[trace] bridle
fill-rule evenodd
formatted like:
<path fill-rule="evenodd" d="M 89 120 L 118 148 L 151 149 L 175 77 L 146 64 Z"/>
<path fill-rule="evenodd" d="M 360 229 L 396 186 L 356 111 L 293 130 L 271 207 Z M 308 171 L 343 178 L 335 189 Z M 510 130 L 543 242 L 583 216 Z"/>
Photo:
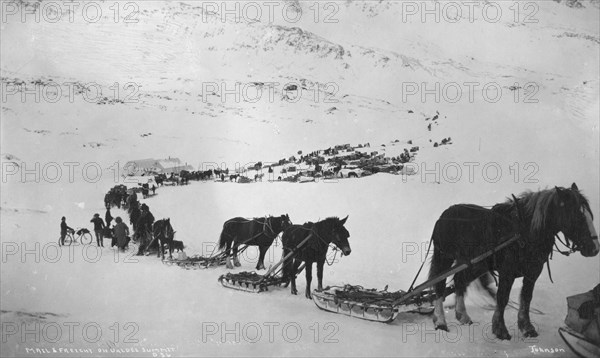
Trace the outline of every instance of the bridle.
<path fill-rule="evenodd" d="M 329 242 L 327 242 L 321 235 L 320 236 L 316 230 L 316 225 L 317 224 L 313 223 L 310 228 L 298 227 L 298 229 L 303 229 L 301 230 L 309 231 L 311 235 L 315 237 L 320 240 L 323 244 L 329 248 L 334 252 L 334 257 L 330 260 L 332 261 L 327 260 L 327 255 L 325 261 L 326 262 L 328 266 L 332 266 L 335 262 L 336 257 L 338 251 L 341 251 L 341 255 L 344 256 L 343 252 L 333 241 Z"/>
<path fill-rule="evenodd" d="M 556 239 L 554 243 L 555 251 L 565 256 L 569 256 L 570 254 L 581 250 L 583 245 L 582 244 L 571 239 L 563 232 L 563 235 L 565 239 L 564 243 L 558 234 L 558 233 L 554 235 Z M 568 249 L 567 251 L 563 251 L 559 249 L 558 245 L 556 242 L 557 239 L 560 243 Z M 584 216 L 583 210 L 588 210 L 582 207 L 581 210 Z M 568 221 L 573 221 L 572 219 Z"/>

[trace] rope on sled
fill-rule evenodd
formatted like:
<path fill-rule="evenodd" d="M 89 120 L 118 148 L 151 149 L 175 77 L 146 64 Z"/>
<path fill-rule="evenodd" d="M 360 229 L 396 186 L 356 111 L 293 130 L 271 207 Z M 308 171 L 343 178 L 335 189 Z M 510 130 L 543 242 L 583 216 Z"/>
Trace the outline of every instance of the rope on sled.
<path fill-rule="evenodd" d="M 335 290 L 335 296 L 336 300 L 339 299 L 351 300 L 363 304 L 367 304 L 392 305 L 394 301 L 406 293 L 402 291 L 392 292 L 387 292 L 387 285 L 384 290 L 379 291 L 375 289 L 365 289 L 364 286 L 347 284 L 343 286 L 332 286 L 328 288 L 339 288 L 342 290 Z"/>

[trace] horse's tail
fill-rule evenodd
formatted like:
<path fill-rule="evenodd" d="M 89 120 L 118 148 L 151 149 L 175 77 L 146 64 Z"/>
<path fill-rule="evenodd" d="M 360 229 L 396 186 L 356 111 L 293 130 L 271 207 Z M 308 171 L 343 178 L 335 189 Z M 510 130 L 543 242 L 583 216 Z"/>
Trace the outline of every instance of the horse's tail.
<path fill-rule="evenodd" d="M 228 220 L 223 226 L 222 233 L 221 231 L 219 242 L 219 249 L 222 250 L 225 248 L 230 241 L 230 237 L 227 233 L 227 226 L 229 222 Z"/>
<path fill-rule="evenodd" d="M 453 240 L 454 238 L 449 229 L 450 222 L 444 218 L 445 212 L 439 220 L 435 224 L 431 239 L 431 243 L 433 247 L 433 253 L 431 258 L 429 274 L 429 279 L 433 279 L 439 276 L 443 272 L 452 266 L 454 259 L 450 249 L 448 247 L 448 243 L 443 241 Z M 446 289 L 446 279 L 444 279 L 433 286 L 437 298 L 444 298 Z"/>
<path fill-rule="evenodd" d="M 441 220 L 438 220 L 435 224 L 431 239 L 431 244 L 433 248 L 433 252 L 431 257 L 429 275 L 429 279 L 435 278 L 440 272 L 444 270 L 443 263 L 442 253 L 440 249 L 441 244 L 440 242 L 441 236 L 442 226 Z"/>

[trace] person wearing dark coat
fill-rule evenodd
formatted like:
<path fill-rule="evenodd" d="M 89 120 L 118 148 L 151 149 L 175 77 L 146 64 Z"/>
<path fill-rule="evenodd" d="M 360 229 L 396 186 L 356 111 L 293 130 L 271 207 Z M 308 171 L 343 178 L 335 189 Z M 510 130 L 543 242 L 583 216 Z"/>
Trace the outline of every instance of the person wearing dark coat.
<path fill-rule="evenodd" d="M 139 230 L 137 224 L 139 219 L 141 215 L 141 212 L 138 206 L 139 205 L 135 205 L 131 207 L 130 218 L 130 223 L 135 233 L 135 237 L 139 235 Z"/>
<path fill-rule="evenodd" d="M 149 185 L 146 183 L 145 182 L 142 186 L 142 194 L 144 199 L 148 197 L 149 195 Z"/>
<path fill-rule="evenodd" d="M 106 227 L 110 228 L 110 225 L 113 219 L 113 218 L 110 212 L 110 208 L 107 208 L 105 216 Z"/>
<path fill-rule="evenodd" d="M 94 225 L 94 230 L 96 237 L 97 242 L 97 246 L 102 247 L 103 247 L 103 231 L 106 226 L 105 227 L 104 221 L 100 218 L 98 213 L 97 212 L 91 220 L 90 220 Z"/>
<path fill-rule="evenodd" d="M 61 246 L 64 245 L 64 241 L 67 233 L 69 231 L 74 232 L 74 229 L 73 229 L 66 224 L 66 218 L 63 216 L 61 219 L 60 230 L 61 228 L 60 237 L 60 244 Z"/>
<path fill-rule="evenodd" d="M 116 224 L 114 228 L 114 232 L 117 246 L 119 250 L 124 251 L 128 245 L 129 239 L 129 230 L 128 226 L 124 223 L 120 217 L 115 218 Z"/>
<path fill-rule="evenodd" d="M 152 235 L 152 226 L 154 222 L 154 217 L 150 211 L 148 206 L 145 203 L 141 205 L 141 214 L 136 224 L 137 228 L 138 237 L 140 241 L 139 249 L 137 255 L 143 255 L 144 250 L 146 250 L 147 246 L 150 242 Z"/>

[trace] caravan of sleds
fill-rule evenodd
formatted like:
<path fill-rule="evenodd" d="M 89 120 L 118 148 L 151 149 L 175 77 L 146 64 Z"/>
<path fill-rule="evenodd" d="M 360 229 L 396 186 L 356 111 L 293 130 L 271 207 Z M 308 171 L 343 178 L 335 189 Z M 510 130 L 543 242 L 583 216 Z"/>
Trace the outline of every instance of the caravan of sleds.
<path fill-rule="evenodd" d="M 492 319 L 492 332 L 500 339 L 507 340 L 511 338 L 505 324 L 504 313 L 514 279 L 524 277 L 518 314 L 518 326 L 524 337 L 536 337 L 538 333 L 530 321 L 529 310 L 535 283 L 547 264 L 550 275 L 549 261 L 554 251 L 566 255 L 578 251 L 585 257 L 595 257 L 600 249 L 590 206 L 575 184 L 569 188 L 558 187 L 534 192 L 526 192 L 490 207 L 467 204 L 454 205 L 445 210 L 435 223 L 427 254 L 433 250 L 428 280 L 415 287 L 422 265 L 408 290 L 389 291 L 365 288 L 359 285 L 323 286 L 323 271 L 329 248 L 341 251 L 342 255 L 350 255 L 349 233 L 344 226 L 348 218 L 331 217 L 320 221 L 294 225 L 288 215 L 262 217 L 249 219 L 238 217 L 225 221 L 218 244 L 219 250 L 208 256 L 194 256 L 179 260 L 171 258 L 174 230 L 167 234 L 158 233 L 161 248 L 164 241 L 169 249 L 169 260 L 162 260 L 165 264 L 197 269 L 202 269 L 224 265 L 230 269 L 240 266 L 238 255 L 249 246 L 258 246 L 260 253 L 256 270 L 265 269 L 263 260 L 268 249 L 280 235 L 283 248 L 282 259 L 262 275 L 254 271 L 222 274 L 217 280 L 225 287 L 255 293 L 266 292 L 273 286 L 291 287 L 291 294 L 297 294 L 296 277 L 304 268 L 306 279 L 305 297 L 313 300 L 317 307 L 323 310 L 365 320 L 390 323 L 402 312 L 433 313 L 435 329 L 448 330 L 443 308 L 444 298 L 452 293 L 456 295 L 455 315 L 460 324 L 472 324 L 464 303 L 465 291 L 470 282 L 490 274 L 499 282 L 496 297 L 497 304 Z M 311 291 L 312 267 L 316 261 L 318 284 L 317 290 Z M 567 251 L 560 251 L 557 241 L 568 247 Z M 453 275 L 452 283 L 447 285 L 446 280 Z"/>

